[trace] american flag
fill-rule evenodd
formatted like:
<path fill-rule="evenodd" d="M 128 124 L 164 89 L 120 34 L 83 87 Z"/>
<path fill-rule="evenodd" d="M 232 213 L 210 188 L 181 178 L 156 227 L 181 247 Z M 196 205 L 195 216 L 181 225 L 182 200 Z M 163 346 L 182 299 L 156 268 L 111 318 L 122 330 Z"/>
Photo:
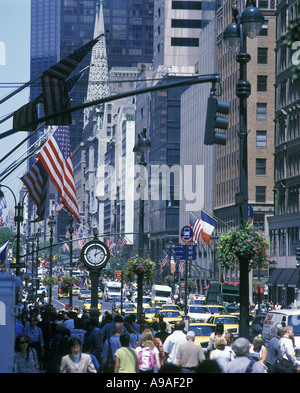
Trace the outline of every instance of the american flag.
<path fill-rule="evenodd" d="M 3 196 L 0 200 L 0 208 L 1 210 L 6 208 L 7 206 L 6 200 L 4 194 Z"/>
<path fill-rule="evenodd" d="M 92 40 L 67 57 L 46 70 L 41 77 L 43 98 L 45 117 L 62 111 L 70 107 L 70 102 L 68 92 L 72 87 L 71 79 L 67 82 L 66 80 L 72 72 L 98 41 L 99 37 Z M 72 123 L 72 117 L 71 113 L 67 113 L 60 116 L 53 117 L 45 122 L 46 125 L 67 125 Z"/>
<path fill-rule="evenodd" d="M 77 50 L 64 59 L 52 66 L 43 73 L 49 75 L 55 78 L 63 80 L 66 80 L 73 71 L 99 40 L 101 36 L 99 36 L 81 47 Z"/>
<path fill-rule="evenodd" d="M 46 200 L 47 186 L 48 176 L 46 171 L 40 160 L 37 160 L 33 165 L 29 172 L 26 173 L 21 179 L 25 185 L 28 191 L 31 198 L 37 207 L 37 211 L 36 211 L 39 221 L 44 220 L 45 208 Z"/>
<path fill-rule="evenodd" d="M 193 229 L 193 241 L 197 244 L 199 244 L 201 234 L 202 230 L 202 222 L 201 220 L 196 218 L 191 212 L 190 214 L 190 225 Z"/>
<path fill-rule="evenodd" d="M 38 117 L 37 113 L 37 109 L 36 106 L 37 102 L 38 101 L 34 100 L 26 104 L 13 113 L 13 128 L 17 128 L 23 125 L 23 124 L 27 124 L 31 122 L 36 121 Z M 35 126 L 27 127 L 23 127 L 24 132 L 25 131 L 34 131 L 36 128 L 36 124 Z"/>
<path fill-rule="evenodd" d="M 183 273 L 184 271 L 185 264 L 185 260 L 179 260 L 179 262 L 178 269 L 180 273 Z"/>
<path fill-rule="evenodd" d="M 39 151 L 38 156 L 52 181 L 53 182 L 61 197 L 60 203 L 62 203 L 74 216 L 77 221 L 80 222 L 79 214 L 73 169 L 70 141 L 70 131 L 68 127 L 59 126 L 41 150 Z"/>
<path fill-rule="evenodd" d="M 122 238 L 121 236 L 117 242 L 117 247 L 118 251 L 121 247 L 124 247 L 127 243 L 127 241 L 125 237 L 123 235 Z"/>
<path fill-rule="evenodd" d="M 60 112 L 70 107 L 70 102 L 65 80 L 55 78 L 51 75 L 46 74 L 41 77 L 43 97 L 43 102 L 44 106 L 45 116 L 49 116 L 56 113 Z M 71 113 L 67 113 L 59 116 L 55 116 L 50 119 L 46 120 L 45 125 L 67 125 L 72 123 L 72 117 Z"/>
<path fill-rule="evenodd" d="M 168 255 L 163 249 L 163 255 L 161 259 L 161 273 L 166 265 L 167 265 L 168 261 Z"/>

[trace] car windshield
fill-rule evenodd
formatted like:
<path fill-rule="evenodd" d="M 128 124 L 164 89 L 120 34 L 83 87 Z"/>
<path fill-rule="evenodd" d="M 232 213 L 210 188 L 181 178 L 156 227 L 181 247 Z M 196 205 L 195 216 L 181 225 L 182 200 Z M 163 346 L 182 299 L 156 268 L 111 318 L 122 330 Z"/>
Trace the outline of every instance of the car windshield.
<path fill-rule="evenodd" d="M 292 326 L 293 327 L 293 331 L 295 335 L 299 336 L 300 334 L 300 314 L 295 314 L 297 315 L 290 315 L 288 318 L 288 326 Z"/>
<path fill-rule="evenodd" d="M 209 312 L 213 313 L 217 313 L 222 314 L 226 313 L 225 311 L 222 307 L 214 306 L 210 306 L 208 307 L 209 311 Z"/>
<path fill-rule="evenodd" d="M 120 292 L 120 288 L 112 287 L 108 287 L 108 291 L 111 292 L 116 292 L 116 293 Z"/>
<path fill-rule="evenodd" d="M 92 292 L 88 290 L 82 290 L 81 293 L 84 294 L 89 294 Z"/>
<path fill-rule="evenodd" d="M 148 307 L 150 308 L 146 308 L 145 307 L 144 312 L 150 314 L 154 314 L 161 309 L 158 307 L 159 308 L 154 308 Z"/>
<path fill-rule="evenodd" d="M 125 309 L 135 309 L 135 305 L 133 304 L 123 303 L 122 308 Z"/>
<path fill-rule="evenodd" d="M 189 311 L 191 313 L 207 313 L 209 312 L 207 308 L 198 306 L 190 306 Z"/>
<path fill-rule="evenodd" d="M 165 311 L 162 313 L 165 318 L 177 318 L 177 317 L 181 318 L 181 314 L 177 311 Z"/>
<path fill-rule="evenodd" d="M 215 319 L 215 323 L 220 323 L 218 322 L 225 324 L 237 324 L 239 322 L 238 318 L 231 316 L 225 316 L 223 317 L 216 317 Z"/>
<path fill-rule="evenodd" d="M 196 336 L 210 336 L 214 331 L 214 327 L 212 326 L 204 326 L 198 325 L 200 326 L 190 326 L 189 329 L 190 330 L 195 332 Z"/>
<path fill-rule="evenodd" d="M 164 304 L 163 309 L 174 310 L 178 311 L 178 307 L 173 305 L 174 306 L 170 305 L 165 305 Z"/>

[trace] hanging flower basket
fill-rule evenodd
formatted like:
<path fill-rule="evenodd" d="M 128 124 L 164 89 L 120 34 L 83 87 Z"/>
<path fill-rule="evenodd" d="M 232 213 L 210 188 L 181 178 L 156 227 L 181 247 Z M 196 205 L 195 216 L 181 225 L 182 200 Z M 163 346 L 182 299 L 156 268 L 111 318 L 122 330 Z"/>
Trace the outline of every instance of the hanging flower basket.
<path fill-rule="evenodd" d="M 47 286 L 51 286 L 59 284 L 58 283 L 58 278 L 55 276 L 49 277 L 51 276 L 45 276 L 43 280 L 43 284 Z"/>
<path fill-rule="evenodd" d="M 227 234 L 221 236 L 219 242 L 216 247 L 216 257 L 220 265 L 226 268 L 234 267 L 236 262 L 246 258 L 249 262 L 249 267 L 250 269 L 256 266 L 258 262 L 262 263 L 267 262 L 269 258 L 267 253 L 269 246 L 264 234 L 259 230 L 248 225 L 245 227 L 239 228 L 235 228 L 227 232 Z"/>
<path fill-rule="evenodd" d="M 167 282 L 168 282 L 168 281 L 173 283 L 174 281 L 174 277 L 171 275 L 167 275 L 166 277 L 165 275 L 164 281 Z"/>
<path fill-rule="evenodd" d="M 136 275 L 143 275 L 144 280 L 148 282 L 149 281 L 154 277 L 155 271 L 156 266 L 155 263 L 148 258 L 139 257 L 137 254 L 129 259 L 125 268 L 124 273 L 125 277 L 127 280 L 132 282 L 135 278 Z"/>
<path fill-rule="evenodd" d="M 70 289 L 74 287 L 72 286 L 78 286 L 80 283 L 81 279 L 79 277 L 73 276 L 63 276 L 61 279 L 61 281 L 62 285 L 66 286 Z"/>

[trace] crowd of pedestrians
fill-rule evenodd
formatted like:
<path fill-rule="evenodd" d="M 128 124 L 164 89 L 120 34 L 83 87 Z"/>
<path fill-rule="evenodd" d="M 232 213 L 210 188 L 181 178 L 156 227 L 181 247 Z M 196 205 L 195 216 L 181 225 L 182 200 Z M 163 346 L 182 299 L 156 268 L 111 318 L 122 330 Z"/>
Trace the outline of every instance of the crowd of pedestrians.
<path fill-rule="evenodd" d="M 268 350 L 263 344 L 261 336 L 255 337 L 252 343 L 244 338 L 234 339 L 233 335 L 225 331 L 222 324 L 217 324 L 214 332 L 211 336 L 205 353 L 200 345 L 195 343 L 195 333 L 191 331 L 186 332 L 183 321 L 176 321 L 173 329 L 161 318 L 159 322 L 151 323 L 146 322 L 144 313 L 140 314 L 138 322 L 133 314 L 124 318 L 114 311 L 110 313 L 106 311 L 100 323 L 90 317 L 88 313 L 81 314 L 79 309 L 57 311 L 53 306 L 42 305 L 31 308 L 24 307 L 20 313 L 15 325 L 16 332 L 14 369 L 16 373 L 35 373 L 39 372 L 56 373 L 166 373 L 174 372 L 191 373 L 213 372 L 226 373 L 266 373 L 279 372 L 278 359 L 285 359 L 294 365 L 294 370 L 299 371 L 294 351 L 292 327 L 279 328 L 276 337 L 270 340 Z"/>

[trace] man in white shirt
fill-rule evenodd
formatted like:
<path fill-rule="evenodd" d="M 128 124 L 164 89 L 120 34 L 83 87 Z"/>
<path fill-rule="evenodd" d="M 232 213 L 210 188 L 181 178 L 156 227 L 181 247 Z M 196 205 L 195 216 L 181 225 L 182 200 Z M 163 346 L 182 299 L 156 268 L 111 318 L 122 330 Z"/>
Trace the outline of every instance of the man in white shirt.
<path fill-rule="evenodd" d="M 285 326 L 283 329 L 283 337 L 279 340 L 278 358 L 284 358 L 291 361 L 299 372 L 300 369 L 297 362 L 297 360 L 295 354 L 294 343 L 293 345 L 294 338 L 293 327 L 291 326 Z"/>
<path fill-rule="evenodd" d="M 167 363 L 171 363 L 175 365 L 176 363 L 176 356 L 179 345 L 186 343 L 186 334 L 183 333 L 184 326 L 185 326 L 183 321 L 176 321 L 175 324 L 173 333 L 167 337 L 163 345 L 164 351 L 166 353 L 167 359 Z"/>

